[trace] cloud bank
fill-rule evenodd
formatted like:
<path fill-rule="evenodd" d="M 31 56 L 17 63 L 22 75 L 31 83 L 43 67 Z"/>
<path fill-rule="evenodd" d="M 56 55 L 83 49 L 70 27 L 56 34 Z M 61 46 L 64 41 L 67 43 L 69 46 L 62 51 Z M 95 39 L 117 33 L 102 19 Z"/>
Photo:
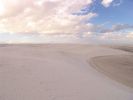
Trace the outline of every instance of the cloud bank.
<path fill-rule="evenodd" d="M 71 14 L 79 10 L 84 6 L 87 4 L 88 6 L 92 4 L 93 3 L 92 0 L 72 0 L 74 1 L 68 0 L 64 0 L 66 1 L 60 0 L 0 0 L 1 11 L 0 14 L 0 31 L 3 32 L 13 32 L 11 33 L 30 32 L 47 33 L 76 33 L 83 29 L 84 28 L 89 28 L 89 26 L 81 23 L 85 20 L 89 20 L 92 18 L 97 16 L 97 14 L 92 12 L 87 14 L 88 15 L 80 16 L 76 16 Z"/>
<path fill-rule="evenodd" d="M 116 32 L 119 32 L 126 29 L 132 29 L 133 27 L 132 25 L 125 24 L 121 24 L 113 25 L 112 28 L 106 28 L 102 25 L 96 25 L 90 22 L 90 20 L 94 18 L 99 16 L 99 14 L 94 12 L 90 9 L 96 1 L 97 0 L 0 0 L 0 34 L 3 38 L 3 33 L 7 34 L 8 33 L 9 34 L 5 36 L 15 39 L 18 40 L 17 37 L 22 37 L 20 40 L 24 40 L 26 41 L 30 40 L 35 41 L 43 40 L 44 37 L 49 37 L 50 35 L 54 37 L 62 37 L 67 38 L 68 36 L 76 38 L 86 38 L 95 37 L 102 38 L 100 39 L 111 37 L 109 38 L 120 37 L 121 33 L 116 36 Z M 110 7 L 114 0 L 101 0 L 100 3 L 106 8 Z M 133 38 L 132 33 L 128 33 L 128 35 L 123 35 L 127 38 Z M 7 41 L 8 39 L 9 38 L 5 39 Z M 14 36 L 18 36 L 16 37 L 14 38 Z M 116 5 L 120 5 L 120 2 L 119 4 Z"/>

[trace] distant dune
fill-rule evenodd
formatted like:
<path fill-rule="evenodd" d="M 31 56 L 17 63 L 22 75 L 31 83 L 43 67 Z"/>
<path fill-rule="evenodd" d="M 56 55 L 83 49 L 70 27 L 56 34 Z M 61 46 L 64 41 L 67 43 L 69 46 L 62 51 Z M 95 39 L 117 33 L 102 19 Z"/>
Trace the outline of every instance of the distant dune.
<path fill-rule="evenodd" d="M 107 47 L 107 46 L 86 45 L 70 44 L 39 44 L 33 45 L 35 44 L 22 45 L 16 44 L 18 45 L 6 45 L 2 44 L 4 45 L 0 45 L 0 100 L 133 100 L 133 56 L 131 52 L 124 51 L 119 49 Z"/>

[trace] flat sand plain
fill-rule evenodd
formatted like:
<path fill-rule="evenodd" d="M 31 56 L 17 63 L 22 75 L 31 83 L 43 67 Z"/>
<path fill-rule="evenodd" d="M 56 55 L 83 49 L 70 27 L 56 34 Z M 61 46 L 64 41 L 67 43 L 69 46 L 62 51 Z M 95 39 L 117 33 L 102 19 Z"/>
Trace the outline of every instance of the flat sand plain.
<path fill-rule="evenodd" d="M 35 44 L 37 45 L 30 44 L 24 45 L 20 44 L 12 45 L 8 45 L 2 44 L 4 45 L 0 45 L 0 100 L 133 100 L 132 77 L 133 76 L 132 71 L 132 67 L 133 63 L 132 62 L 133 58 L 132 53 L 125 51 L 117 49 L 101 46 L 73 44 Z M 92 60 L 96 68 L 90 63 Z"/>

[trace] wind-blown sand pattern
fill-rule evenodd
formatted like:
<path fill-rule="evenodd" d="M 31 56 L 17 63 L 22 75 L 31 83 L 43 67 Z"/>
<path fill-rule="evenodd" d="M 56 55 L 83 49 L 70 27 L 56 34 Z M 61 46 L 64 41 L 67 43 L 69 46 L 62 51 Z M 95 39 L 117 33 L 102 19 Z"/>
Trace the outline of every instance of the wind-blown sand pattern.
<path fill-rule="evenodd" d="M 65 44 L 59 45 L 54 44 L 52 45 L 49 44 L 45 45 L 36 45 L 2 45 L 0 48 L 0 100 L 133 100 L 133 89 L 127 86 L 120 83 L 124 81 L 118 82 L 111 78 L 108 78 L 105 73 L 95 70 L 95 68 L 88 63 L 93 58 L 101 56 L 105 56 L 114 55 L 119 58 L 120 57 L 116 55 L 129 55 L 132 59 L 128 52 L 123 51 L 109 48 L 101 46 L 83 45 L 74 45 L 70 44 L 66 45 Z M 124 65 L 127 66 L 132 66 L 132 63 L 130 57 L 127 63 L 131 65 Z M 105 62 L 104 65 L 108 65 L 109 60 L 113 60 L 108 57 L 108 62 Z M 126 79 L 127 72 L 122 75 Z M 110 71 L 114 70 L 119 71 L 113 67 Z M 132 72 L 128 71 L 131 73 L 130 79 L 133 73 Z M 103 70 L 108 72 L 107 68 Z M 112 66 L 109 64 L 108 69 Z M 118 64 L 117 62 L 112 64 Z M 104 68 L 104 66 L 98 68 Z M 121 74 L 122 70 L 119 70 Z M 124 57 L 129 57 L 127 56 L 121 56 Z M 124 58 L 121 60 L 125 61 Z M 132 87 L 130 83 L 129 86 Z"/>

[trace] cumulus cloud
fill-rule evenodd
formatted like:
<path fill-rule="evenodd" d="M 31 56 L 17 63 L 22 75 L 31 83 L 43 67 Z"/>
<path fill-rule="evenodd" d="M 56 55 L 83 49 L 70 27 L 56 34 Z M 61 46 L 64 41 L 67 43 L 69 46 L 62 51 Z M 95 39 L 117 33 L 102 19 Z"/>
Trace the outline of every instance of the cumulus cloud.
<path fill-rule="evenodd" d="M 102 0 L 101 4 L 105 7 L 109 7 L 110 5 L 114 0 Z"/>
<path fill-rule="evenodd" d="M 102 40 L 111 41 L 118 42 L 118 41 L 122 43 L 122 42 L 125 43 L 125 42 L 129 43 L 133 43 L 133 32 L 132 31 L 130 32 L 111 32 L 103 33 L 102 35 L 98 36 L 98 39 Z"/>
<path fill-rule="evenodd" d="M 119 40 L 120 38 L 120 40 L 126 37 L 127 36 L 120 32 L 115 33 L 117 32 L 105 32 L 107 33 L 103 33 L 100 37 L 102 39 L 117 40 L 118 39 Z"/>
<path fill-rule="evenodd" d="M 15 16 L 20 13 L 26 8 L 29 6 L 32 6 L 33 5 L 33 1 L 32 3 L 33 0 L 0 0 L 0 10 L 1 10 L 0 14 L 0 18 L 4 17 L 2 18 L 6 17 L 13 16 Z"/>
<path fill-rule="evenodd" d="M 98 14 L 94 12 L 90 9 L 95 1 L 97 0 L 0 0 L 0 31 L 1 39 L 6 36 L 6 37 L 10 37 L 10 41 L 15 42 L 23 42 L 36 41 L 43 42 L 51 37 L 58 41 L 57 37 L 62 37 L 67 38 L 67 40 L 74 38 L 77 40 L 78 37 L 79 39 L 93 37 L 97 36 L 101 38 L 122 38 L 122 33 L 117 33 L 121 31 L 121 30 L 132 29 L 133 27 L 132 25 L 124 24 L 120 24 L 114 25 L 110 28 L 105 28 L 105 26 L 103 25 L 94 25 L 93 23 L 89 22 L 92 18 L 94 18 L 98 16 Z M 102 0 L 101 3 L 104 7 L 109 7 L 113 1 L 114 0 Z M 128 38 L 132 38 L 132 33 L 127 34 L 129 35 L 123 35 L 124 36 Z M 9 40 L 9 38 L 5 38 L 5 42 Z"/>
<path fill-rule="evenodd" d="M 85 32 L 88 27 L 89 29 L 89 25 L 83 24 L 82 23 L 83 21 L 88 20 L 97 16 L 97 14 L 95 13 L 89 12 L 85 15 L 81 16 L 78 16 L 71 14 L 78 11 L 83 7 L 87 5 L 91 5 L 93 2 L 93 0 L 64 0 L 66 1 L 60 0 L 0 0 L 0 32 L 20 33 L 22 33 L 35 32 L 44 34 L 53 33 L 77 33 L 80 31 L 84 32 L 82 28 L 85 28 Z"/>
<path fill-rule="evenodd" d="M 92 37 L 104 40 L 128 40 L 126 41 L 131 40 L 133 39 L 133 25 L 125 24 L 115 24 L 114 26 L 113 24 L 111 28 L 107 28 L 103 25 L 94 25 L 93 29 L 92 27 L 92 33 L 94 34 L 91 34 Z"/>
<path fill-rule="evenodd" d="M 100 32 L 103 33 L 112 32 L 116 32 L 124 30 L 133 29 L 133 25 L 125 24 L 115 24 L 117 25 L 113 25 L 111 29 L 110 27 L 110 29 L 101 27 Z"/>

